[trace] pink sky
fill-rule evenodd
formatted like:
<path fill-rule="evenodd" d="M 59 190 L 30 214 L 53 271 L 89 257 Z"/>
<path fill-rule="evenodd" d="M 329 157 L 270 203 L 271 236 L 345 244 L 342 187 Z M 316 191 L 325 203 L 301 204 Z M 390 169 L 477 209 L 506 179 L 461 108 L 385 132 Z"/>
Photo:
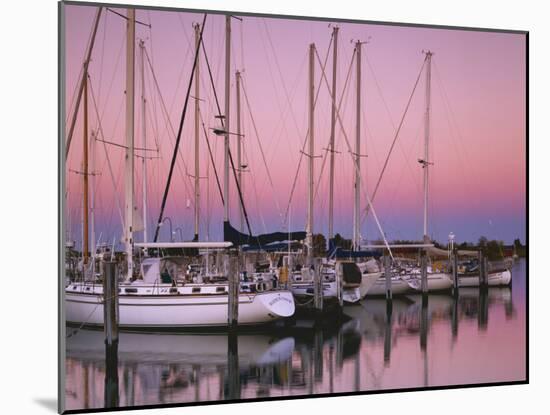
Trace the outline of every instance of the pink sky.
<path fill-rule="evenodd" d="M 370 40 L 363 48 L 362 95 L 363 109 L 362 150 L 368 157 L 362 159 L 363 179 L 372 192 L 423 60 L 422 49 L 433 50 L 431 148 L 430 216 L 429 233 L 442 242 L 452 230 L 459 240 L 475 241 L 482 235 L 511 242 L 516 236 L 525 241 L 526 110 L 525 35 L 516 34 L 340 23 L 337 95 L 341 94 L 353 50 L 352 40 Z M 231 130 L 236 130 L 234 70 L 243 70 L 244 84 L 275 185 L 271 188 L 243 95 L 243 118 L 246 159 L 251 172 L 244 175 L 245 200 L 254 234 L 281 229 L 278 205 L 284 214 L 307 126 L 307 56 L 309 43 L 314 42 L 322 59 L 326 54 L 332 30 L 326 22 L 244 17 L 241 23 L 233 18 Z M 373 206 L 389 239 L 419 239 L 422 232 L 422 170 L 416 160 L 423 155 L 423 131 L 424 79 L 423 75 Z M 200 14 L 137 10 L 136 18 L 153 26 L 136 25 L 136 38 L 144 38 L 173 127 L 177 130 L 193 59 L 193 22 L 203 21 Z M 104 10 L 89 71 L 106 140 L 124 143 L 125 20 Z M 150 71 L 146 68 L 147 124 L 148 147 L 160 146 L 160 158 L 149 161 L 149 227 L 156 221 L 175 141 L 162 114 L 159 94 L 155 91 Z M 120 238 L 121 226 L 113 196 L 123 201 L 122 148 L 107 147 L 119 183 L 114 191 L 105 160 L 103 144 L 97 143 L 96 234 L 104 239 Z M 193 200 L 191 183 L 181 159 L 193 173 L 193 112 L 191 106 L 185 121 L 178 163 L 165 213 L 182 230 L 185 238 L 193 237 Z M 66 6 L 66 84 L 67 114 L 71 114 L 72 101 L 96 8 L 92 6 Z M 353 166 L 340 128 L 336 131 L 336 168 L 335 231 L 351 237 Z M 203 34 L 223 111 L 224 16 L 209 14 Z M 206 239 L 206 217 L 210 216 L 210 239 L 220 239 L 223 211 L 211 167 L 209 180 L 201 179 L 202 195 L 201 239 Z M 316 154 L 324 154 L 330 134 L 330 98 L 323 82 L 316 110 Z M 81 176 L 68 172 L 71 238 L 81 240 Z M 307 188 L 304 159 L 291 209 L 291 228 L 303 229 L 305 224 Z M 328 233 L 328 162 L 320 184 L 315 215 L 315 232 Z M 341 112 L 348 139 L 355 141 L 355 70 L 354 66 Z M 201 109 L 207 127 L 214 127 L 215 106 L 204 59 L 201 63 Z M 79 115 L 67 166 L 79 170 L 82 156 L 82 119 Z M 141 146 L 140 71 L 136 68 L 136 146 Z M 371 217 L 362 228 L 363 238 L 376 239 L 380 236 Z M 211 135 L 218 172 L 223 168 L 221 140 Z M 201 176 L 207 175 L 207 155 L 204 137 L 201 132 Z M 232 182 L 231 221 L 238 225 L 238 205 Z M 141 203 L 141 165 L 136 159 L 136 199 Z M 97 129 L 98 121 L 90 100 L 90 128 Z M 330 83 L 332 75 L 331 56 L 326 71 Z M 315 170 L 318 177 L 323 159 L 317 159 Z M 322 70 L 315 68 L 317 86 Z M 207 207 L 207 185 L 211 200 Z"/>

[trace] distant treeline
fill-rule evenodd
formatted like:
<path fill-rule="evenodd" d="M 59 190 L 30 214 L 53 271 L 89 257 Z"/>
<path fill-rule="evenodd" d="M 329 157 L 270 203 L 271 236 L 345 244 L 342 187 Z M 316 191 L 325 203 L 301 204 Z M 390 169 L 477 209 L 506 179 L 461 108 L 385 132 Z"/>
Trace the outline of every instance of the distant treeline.
<path fill-rule="evenodd" d="M 481 236 L 476 243 L 470 242 L 463 242 L 456 245 L 457 249 L 464 250 L 483 250 L 489 260 L 496 260 L 516 254 L 520 257 L 526 257 L 527 246 L 522 244 L 519 238 L 515 239 L 512 245 L 505 245 L 503 241 L 497 240 L 489 240 L 486 236 Z M 316 255 L 324 255 L 326 252 L 326 239 L 321 233 L 314 235 L 314 251 Z M 342 247 L 344 249 L 351 249 L 352 244 L 352 240 L 344 238 L 339 234 L 336 234 L 334 238 L 336 246 Z M 388 244 L 401 244 L 405 245 L 412 244 L 422 244 L 424 241 L 414 240 L 391 240 Z M 447 243 L 443 244 L 437 241 L 433 241 L 435 247 L 442 249 L 447 249 Z M 410 249 L 401 249 L 397 248 L 392 250 L 398 253 L 410 253 Z M 377 245 L 382 245 L 385 243 L 381 240 L 376 240 L 371 243 Z"/>
<path fill-rule="evenodd" d="M 457 249 L 464 250 L 483 250 L 486 256 L 491 260 L 496 260 L 516 254 L 520 257 L 526 257 L 527 246 L 522 244 L 519 238 L 515 239 L 512 245 L 505 245 L 503 241 L 495 240 L 490 240 L 484 236 L 481 236 L 476 243 L 468 242 L 463 242 L 456 245 Z M 314 234 L 313 238 L 314 256 L 324 256 L 327 254 L 328 246 L 326 237 L 322 234 Z M 196 255 L 198 250 L 177 248 L 162 249 L 164 255 Z M 352 248 L 352 240 L 343 237 L 338 233 L 334 236 L 335 246 L 340 247 L 347 250 Z M 391 244 L 422 244 L 424 241 L 412 240 L 393 240 L 388 242 Z M 400 249 L 396 248 L 391 250 L 398 254 L 404 254 L 411 253 L 411 249 Z M 442 249 L 447 249 L 447 243 L 443 244 L 433 240 L 435 247 Z M 80 257 L 82 252 L 71 249 L 69 255 Z M 115 252 L 118 261 L 124 258 L 124 252 Z M 385 243 L 381 240 L 376 240 L 371 243 L 377 245 L 382 245 Z M 150 254 L 154 253 L 151 249 Z"/>

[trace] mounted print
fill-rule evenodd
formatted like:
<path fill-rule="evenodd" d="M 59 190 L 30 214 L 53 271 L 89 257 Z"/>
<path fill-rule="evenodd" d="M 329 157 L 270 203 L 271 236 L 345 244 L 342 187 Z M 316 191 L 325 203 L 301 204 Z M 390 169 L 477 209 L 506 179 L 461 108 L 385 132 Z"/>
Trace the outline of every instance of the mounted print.
<path fill-rule="evenodd" d="M 76 2 L 59 2 L 60 158 L 60 413 L 314 397 L 527 382 L 528 273 L 527 218 L 527 32 L 303 17 Z"/>

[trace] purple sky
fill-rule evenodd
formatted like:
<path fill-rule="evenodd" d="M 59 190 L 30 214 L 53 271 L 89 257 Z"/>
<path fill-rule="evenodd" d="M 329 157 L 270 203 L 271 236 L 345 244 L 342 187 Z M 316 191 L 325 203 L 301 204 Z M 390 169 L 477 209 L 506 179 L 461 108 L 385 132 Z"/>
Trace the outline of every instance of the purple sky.
<path fill-rule="evenodd" d="M 352 40 L 369 40 L 363 47 L 362 120 L 362 176 L 368 191 L 372 192 L 423 60 L 422 49 L 434 51 L 432 71 L 431 175 L 429 234 L 443 242 L 452 230 L 459 240 L 475 241 L 482 235 L 510 242 L 517 237 L 525 240 L 526 113 L 525 108 L 525 35 L 498 33 L 340 23 L 337 96 L 342 93 L 353 50 Z M 234 72 L 240 68 L 258 133 L 275 185 L 271 187 L 244 96 L 242 106 L 246 160 L 250 171 L 244 175 L 244 195 L 254 234 L 282 229 L 280 215 L 286 208 L 307 126 L 307 46 L 314 41 L 322 60 L 326 54 L 332 30 L 328 22 L 246 17 L 232 22 L 232 131 L 236 126 Z M 422 232 L 422 170 L 416 160 L 423 155 L 423 117 L 425 83 L 423 74 L 373 205 L 389 239 L 420 239 Z M 136 18 L 153 27 L 136 26 L 136 37 L 144 39 L 172 125 L 177 128 L 192 64 L 193 22 L 203 21 L 200 14 L 137 10 Z M 106 140 L 124 143 L 125 20 L 112 13 L 103 13 L 89 72 Z M 147 126 L 148 147 L 160 147 L 159 158 L 148 162 L 149 210 L 147 221 L 151 230 L 157 217 L 174 144 L 150 70 L 146 68 Z M 101 233 L 103 240 L 120 237 L 121 227 L 114 197 L 123 201 L 122 149 L 107 147 L 118 185 L 115 192 L 107 167 L 103 144 L 96 143 L 96 237 Z M 185 174 L 193 172 L 193 113 L 191 106 L 184 127 L 180 152 L 166 212 L 176 227 L 182 227 L 185 239 L 193 237 L 193 200 L 191 178 Z M 66 6 L 66 82 L 68 115 L 96 9 L 89 6 Z M 353 165 L 341 130 L 337 127 L 336 148 L 340 153 L 336 157 L 335 231 L 351 237 Z M 208 217 L 210 240 L 220 239 L 223 211 L 201 133 L 201 177 L 202 190 L 201 240 L 206 238 Z M 223 111 L 224 16 L 208 15 L 204 39 Z M 315 115 L 316 154 L 324 155 L 330 132 L 330 97 L 323 82 Z M 68 172 L 69 219 L 72 239 L 81 240 L 81 176 Z M 306 216 L 307 176 L 304 159 L 291 206 L 291 228 L 304 229 Z M 315 232 L 328 233 L 328 161 L 319 185 L 315 216 Z M 355 66 L 340 110 L 349 141 L 355 141 Z M 204 59 L 201 63 L 201 110 L 207 127 L 215 127 L 215 106 Z M 67 166 L 78 171 L 82 156 L 82 119 L 79 115 Z M 136 142 L 141 146 L 140 70 L 136 67 Z M 364 239 L 380 238 L 371 216 L 361 228 Z M 222 170 L 223 157 L 221 141 L 211 134 L 217 170 Z M 141 206 L 141 165 L 136 159 L 136 201 Z M 238 207 L 234 185 L 231 200 L 231 221 L 238 224 Z M 90 101 L 90 129 L 98 129 L 98 118 Z M 332 76 L 331 55 L 325 71 L 330 83 Z M 316 64 L 316 86 L 321 78 L 321 68 Z M 316 159 L 316 181 L 323 159 Z M 163 229 L 162 239 L 170 237 Z"/>

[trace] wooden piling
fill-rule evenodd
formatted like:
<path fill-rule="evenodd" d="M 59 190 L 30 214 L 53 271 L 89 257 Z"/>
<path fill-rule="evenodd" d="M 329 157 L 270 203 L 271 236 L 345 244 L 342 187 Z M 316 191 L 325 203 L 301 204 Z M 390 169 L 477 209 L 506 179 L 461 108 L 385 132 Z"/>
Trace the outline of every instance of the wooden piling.
<path fill-rule="evenodd" d="M 385 284 L 386 300 L 387 310 L 391 313 L 392 303 L 392 293 L 391 270 L 391 259 L 389 255 L 384 256 L 384 264 Z"/>
<path fill-rule="evenodd" d="M 118 343 L 119 304 L 118 299 L 118 281 L 116 273 L 116 262 L 112 261 L 105 261 L 103 269 L 104 271 L 103 277 L 104 317 L 104 324 L 105 344 L 112 346 Z"/>
<path fill-rule="evenodd" d="M 238 337 L 235 330 L 231 330 L 228 334 L 227 368 L 227 380 L 226 399 L 233 400 L 241 398 L 241 392 L 238 350 Z"/>
<path fill-rule="evenodd" d="M 488 307 L 489 309 L 488 290 L 486 289 L 479 289 L 478 306 L 478 329 L 481 331 L 485 331 L 487 330 L 489 314 Z"/>
<path fill-rule="evenodd" d="M 116 273 L 116 261 L 105 261 L 103 265 L 103 290 L 104 302 L 103 306 L 104 312 L 105 353 L 105 362 L 106 368 L 105 373 L 104 396 L 104 406 L 107 408 L 119 407 L 118 378 L 118 330 L 119 316 L 118 293 L 118 281 Z"/>
<path fill-rule="evenodd" d="M 452 264 L 453 286 L 453 294 L 456 298 L 457 297 L 459 292 L 459 287 L 458 266 L 458 254 L 456 249 L 454 249 L 452 253 Z"/>
<path fill-rule="evenodd" d="M 428 293 L 428 285 L 427 264 L 427 257 L 426 252 L 423 248 L 421 251 L 420 257 L 421 275 L 421 292 L 424 300 Z"/>
<path fill-rule="evenodd" d="M 459 307 L 458 297 L 454 297 L 453 300 L 453 304 L 451 314 L 451 330 L 453 342 L 457 339 L 458 335 L 459 315 L 459 310 L 458 305 Z"/>
<path fill-rule="evenodd" d="M 428 306 L 427 301 L 423 301 L 420 313 L 420 345 L 421 351 L 425 352 L 427 347 L 428 327 Z"/>
<path fill-rule="evenodd" d="M 238 264 L 238 256 L 230 256 L 228 259 L 228 272 L 227 276 L 228 282 L 228 326 L 230 330 L 236 329 L 238 322 L 238 309 L 240 285 L 239 269 Z"/>
<path fill-rule="evenodd" d="M 314 276 L 313 280 L 314 288 L 314 309 L 319 312 L 323 310 L 323 284 L 321 272 L 321 258 L 315 258 L 314 263 Z"/>
<path fill-rule="evenodd" d="M 391 357 L 392 333 L 392 310 L 389 306 L 386 311 L 385 329 L 384 336 L 384 366 L 389 368 Z"/>
<path fill-rule="evenodd" d="M 482 249 L 479 252 L 479 284 L 480 288 L 486 288 L 487 286 L 487 263 L 485 255 Z"/>

